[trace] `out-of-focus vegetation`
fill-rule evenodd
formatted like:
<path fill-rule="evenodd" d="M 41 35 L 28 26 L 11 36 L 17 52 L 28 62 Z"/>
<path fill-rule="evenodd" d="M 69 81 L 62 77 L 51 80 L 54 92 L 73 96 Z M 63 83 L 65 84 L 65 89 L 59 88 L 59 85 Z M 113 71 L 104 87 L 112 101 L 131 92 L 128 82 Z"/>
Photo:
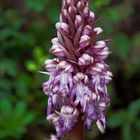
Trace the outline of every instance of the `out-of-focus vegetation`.
<path fill-rule="evenodd" d="M 42 64 L 44 60 L 53 57 L 47 52 L 51 46 L 50 39 L 56 35 L 55 24 L 59 19 L 61 0 L 1 0 L 0 3 L 0 140 L 42 140 L 52 132 L 55 132 L 52 126 L 46 122 L 45 114 L 47 102 L 47 98 L 43 93 L 41 88 L 42 82 L 49 77 L 40 74 L 36 72 L 42 69 Z M 111 103 L 109 111 L 107 115 L 107 121 L 108 127 L 105 135 L 101 135 L 93 124 L 93 130 L 86 134 L 86 139 L 90 140 L 94 139 L 95 140 L 140 140 L 140 83 L 140 0 L 91 0 L 91 8 L 96 14 L 99 19 L 95 26 L 100 26 L 105 30 L 101 38 L 104 39 L 111 39 L 110 48 L 112 53 L 108 59 L 107 62 L 111 67 L 114 74 L 114 78 L 112 84 L 108 87 L 111 98 Z"/>

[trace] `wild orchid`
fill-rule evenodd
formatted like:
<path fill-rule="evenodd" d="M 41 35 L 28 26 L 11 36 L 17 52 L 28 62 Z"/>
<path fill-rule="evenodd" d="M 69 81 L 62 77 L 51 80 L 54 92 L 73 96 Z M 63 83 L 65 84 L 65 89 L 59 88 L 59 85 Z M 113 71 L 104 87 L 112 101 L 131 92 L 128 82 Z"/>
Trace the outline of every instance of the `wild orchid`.
<path fill-rule="evenodd" d="M 74 140 L 74 133 L 73 131 L 75 128 L 80 129 L 80 127 L 90 129 L 92 123 L 96 123 L 99 130 L 103 133 L 105 132 L 106 124 L 105 114 L 110 102 L 110 99 L 107 90 L 106 84 L 112 80 L 112 73 L 111 73 L 108 65 L 104 61 L 107 57 L 110 52 L 107 46 L 106 41 L 102 40 L 97 41 L 97 38 L 103 30 L 99 27 L 92 27 L 96 20 L 95 15 L 89 8 L 89 0 L 63 0 L 62 5 L 62 9 L 60 17 L 60 21 L 56 25 L 57 33 L 57 37 L 52 39 L 52 46 L 49 51 L 57 58 L 46 60 L 44 63 L 44 67 L 46 71 L 44 73 L 50 76 L 48 81 L 44 82 L 43 87 L 43 91 L 48 97 L 48 101 L 47 118 L 55 127 L 57 134 L 57 138 L 60 138 L 63 134 L 70 133 L 70 140 Z M 76 140 L 82 140 L 84 136 L 77 136 Z"/>

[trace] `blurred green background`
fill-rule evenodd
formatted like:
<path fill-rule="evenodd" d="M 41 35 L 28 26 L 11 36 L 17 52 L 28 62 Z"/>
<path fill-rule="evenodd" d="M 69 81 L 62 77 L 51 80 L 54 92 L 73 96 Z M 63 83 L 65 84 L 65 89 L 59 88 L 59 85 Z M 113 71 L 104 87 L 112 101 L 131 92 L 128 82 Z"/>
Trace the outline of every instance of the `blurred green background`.
<path fill-rule="evenodd" d="M 42 82 L 49 78 L 36 72 L 43 69 L 42 65 L 45 59 L 52 57 L 48 51 L 51 46 L 51 38 L 56 36 L 55 24 L 59 19 L 61 4 L 61 0 L 0 0 L 0 140 L 43 140 L 50 134 L 55 132 L 52 126 L 46 121 L 45 116 L 47 102 L 47 98 L 42 91 Z M 105 39 L 111 39 L 110 49 L 112 53 L 106 62 L 110 65 L 114 75 L 113 81 L 108 87 L 111 98 L 111 105 L 107 114 L 107 129 L 104 135 L 100 134 L 99 130 L 93 125 L 92 131 L 86 133 L 86 140 L 140 140 L 140 63 L 140 0 L 91 0 L 91 8 L 96 14 L 99 19 L 95 26 L 101 26 L 104 30 L 103 34 L 100 38 Z"/>

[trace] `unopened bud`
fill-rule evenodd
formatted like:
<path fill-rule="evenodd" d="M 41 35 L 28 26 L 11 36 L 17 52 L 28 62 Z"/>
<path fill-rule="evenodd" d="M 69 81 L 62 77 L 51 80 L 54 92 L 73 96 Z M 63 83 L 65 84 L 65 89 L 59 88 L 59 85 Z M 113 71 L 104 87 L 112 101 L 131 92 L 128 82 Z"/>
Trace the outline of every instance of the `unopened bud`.
<path fill-rule="evenodd" d="M 81 36 L 79 44 L 80 46 L 80 48 L 84 48 L 88 46 L 90 43 L 90 37 L 88 35 L 85 35 Z"/>
<path fill-rule="evenodd" d="M 105 68 L 105 65 L 102 63 L 96 63 L 95 66 L 96 68 L 103 69 Z"/>
<path fill-rule="evenodd" d="M 90 12 L 89 11 L 89 7 L 85 7 L 83 13 L 85 17 L 88 17 Z"/>
<path fill-rule="evenodd" d="M 82 23 L 82 19 L 81 15 L 76 15 L 75 23 L 75 27 L 77 30 Z"/>
<path fill-rule="evenodd" d="M 54 37 L 51 41 L 53 45 L 56 45 L 60 43 L 58 43 L 59 41 L 57 37 L 55 39 Z"/>
<path fill-rule="evenodd" d="M 105 41 L 97 41 L 95 46 L 93 47 L 98 48 L 104 48 L 106 45 Z"/>
<path fill-rule="evenodd" d="M 96 35 L 98 35 L 102 32 L 104 31 L 99 27 L 95 27 L 97 28 L 94 28 L 94 33 L 95 31 Z"/>
<path fill-rule="evenodd" d="M 68 14 L 67 9 L 62 9 L 62 14 L 61 15 L 63 22 L 67 21 L 67 16 Z"/>
<path fill-rule="evenodd" d="M 68 9 L 69 15 L 74 16 L 77 12 L 76 8 L 74 6 L 70 6 Z"/>
<path fill-rule="evenodd" d="M 70 34 L 69 28 L 68 24 L 67 24 L 63 22 L 58 22 L 57 24 L 56 22 L 56 27 L 59 32 L 60 30 L 60 32 L 65 34 L 68 35 Z"/>
<path fill-rule="evenodd" d="M 94 60 L 93 57 L 92 57 L 87 54 L 84 54 L 79 58 L 78 63 L 80 65 L 88 65 L 94 62 L 92 61 Z"/>
<path fill-rule="evenodd" d="M 53 45 L 50 49 L 50 52 L 55 55 L 60 57 L 64 57 L 65 55 L 64 51 L 57 45 Z"/>
<path fill-rule="evenodd" d="M 61 61 L 58 65 L 58 69 L 65 69 L 67 65 L 67 62 L 65 61 Z"/>
<path fill-rule="evenodd" d="M 44 62 L 44 66 L 47 71 L 52 72 L 56 70 L 56 64 L 53 60 L 49 59 Z"/>
<path fill-rule="evenodd" d="M 61 70 L 68 72 L 66 71 L 71 72 L 73 71 L 73 69 L 72 65 L 68 63 L 65 61 L 61 61 L 57 66 L 58 69 Z"/>
<path fill-rule="evenodd" d="M 92 13 L 91 10 L 88 18 L 88 22 L 90 25 L 94 23 L 95 19 L 95 15 L 93 11 Z"/>
<path fill-rule="evenodd" d="M 78 10 L 83 11 L 84 7 L 84 2 L 83 1 L 79 1 L 77 4 L 77 6 Z"/>
<path fill-rule="evenodd" d="M 98 52 L 97 54 L 97 58 L 101 60 L 102 60 L 106 59 L 108 55 L 110 52 L 108 48 L 109 47 L 105 47 L 105 48 Z"/>
<path fill-rule="evenodd" d="M 93 32 L 93 30 L 91 26 L 90 25 L 86 25 L 83 30 L 82 35 L 86 35 L 91 36 Z"/>
<path fill-rule="evenodd" d="M 69 7 L 71 4 L 71 0 L 63 0 L 66 1 L 66 5 Z"/>

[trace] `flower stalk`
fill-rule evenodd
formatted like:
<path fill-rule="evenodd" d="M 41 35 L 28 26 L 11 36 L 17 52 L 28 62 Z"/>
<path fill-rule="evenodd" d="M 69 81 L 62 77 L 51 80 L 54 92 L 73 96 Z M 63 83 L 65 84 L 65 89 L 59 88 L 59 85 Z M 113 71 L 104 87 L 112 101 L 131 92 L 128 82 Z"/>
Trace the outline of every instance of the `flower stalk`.
<path fill-rule="evenodd" d="M 79 121 L 75 127 L 71 130 L 69 136 L 69 140 L 84 140 L 84 122 L 83 121 Z"/>
<path fill-rule="evenodd" d="M 105 60 L 108 56 L 110 52 L 106 40 L 101 40 L 97 41 L 99 36 L 103 30 L 99 27 L 93 27 L 96 20 L 95 14 L 89 9 L 89 0 L 62 0 L 62 10 L 60 16 L 60 21 L 56 25 L 57 33 L 57 37 L 52 39 L 52 46 L 49 51 L 57 58 L 46 60 L 44 63 L 45 72 L 41 72 L 50 76 L 48 81 L 44 82 L 43 87 L 43 91 L 48 97 L 47 120 L 52 123 L 55 127 L 57 134 L 57 139 L 61 138 L 62 135 L 69 133 L 69 140 L 83 140 L 83 133 L 85 128 L 90 129 L 92 123 L 95 123 L 101 132 L 103 133 L 105 132 L 106 124 L 105 114 L 109 106 L 110 100 L 106 85 L 112 80 L 112 74 L 109 67 L 105 62 Z"/>

